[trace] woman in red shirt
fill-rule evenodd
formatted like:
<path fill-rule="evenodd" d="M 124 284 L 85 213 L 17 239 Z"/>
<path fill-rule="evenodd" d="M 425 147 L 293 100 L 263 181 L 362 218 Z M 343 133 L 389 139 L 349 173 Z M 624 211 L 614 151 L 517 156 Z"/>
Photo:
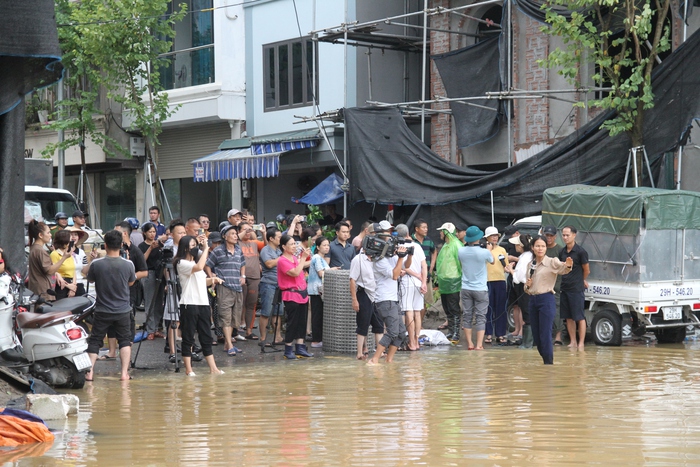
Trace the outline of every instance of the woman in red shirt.
<path fill-rule="evenodd" d="M 310 254 L 309 248 L 303 248 L 298 259 L 294 255 L 297 248 L 297 244 L 294 238 L 286 234 L 281 237 L 280 245 L 282 253 L 277 265 L 278 285 L 281 292 L 286 318 L 287 326 L 285 336 L 285 358 L 289 359 L 313 357 L 313 354 L 309 353 L 304 343 L 307 323 L 307 304 L 309 300 L 306 288 L 306 282 L 304 278 L 303 267 Z"/>

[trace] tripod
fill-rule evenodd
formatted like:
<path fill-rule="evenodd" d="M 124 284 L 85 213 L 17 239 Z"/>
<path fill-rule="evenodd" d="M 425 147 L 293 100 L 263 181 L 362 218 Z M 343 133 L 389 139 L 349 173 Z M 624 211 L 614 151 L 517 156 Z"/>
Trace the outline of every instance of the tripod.
<path fill-rule="evenodd" d="M 154 313 L 156 305 L 163 306 L 163 301 L 165 290 L 161 290 L 165 273 L 165 268 L 161 259 L 156 268 L 155 294 L 148 309 L 146 312 L 146 322 L 141 326 L 141 331 L 145 333 L 146 326 L 148 321 L 148 317 Z M 141 348 L 141 344 L 146 339 L 142 338 L 134 355 L 134 359 L 131 363 L 131 368 L 136 369 L 136 362 Z M 161 320 L 162 322 L 162 315 Z M 166 344 L 167 346 L 167 339 Z"/>
<path fill-rule="evenodd" d="M 170 328 L 172 331 L 172 339 L 174 340 L 175 354 L 175 372 L 179 373 L 181 366 L 181 362 L 180 357 L 177 351 L 177 345 L 176 336 L 177 324 L 180 320 L 179 311 L 179 306 L 177 294 L 177 277 L 172 263 L 168 261 L 166 264 L 165 269 L 167 272 L 165 296 L 166 310 L 169 310 L 170 324 Z M 167 339 L 169 340 L 171 335 L 169 330 L 167 334 Z"/>
<path fill-rule="evenodd" d="M 261 340 L 259 344 L 261 348 L 261 353 L 272 352 L 282 352 L 284 349 L 277 348 L 275 341 L 275 336 L 276 338 L 278 328 L 283 315 L 279 315 L 275 314 L 276 320 L 275 318 L 271 336 L 272 334 L 272 341 L 269 347 L 270 351 L 266 351 L 267 345 L 267 339 Z M 277 287 L 276 287 L 272 302 L 272 310 L 278 310 L 281 303 L 281 290 Z M 271 318 L 273 315 L 271 312 Z"/>

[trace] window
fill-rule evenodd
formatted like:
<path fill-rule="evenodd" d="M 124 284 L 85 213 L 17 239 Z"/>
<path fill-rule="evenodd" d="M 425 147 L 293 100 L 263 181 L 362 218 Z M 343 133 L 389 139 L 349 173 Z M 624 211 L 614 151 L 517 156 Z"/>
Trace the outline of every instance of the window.
<path fill-rule="evenodd" d="M 263 46 L 263 56 L 264 90 L 265 94 L 264 105 L 265 111 L 277 110 L 312 105 L 314 101 L 314 95 L 318 103 L 318 66 L 313 66 L 314 55 L 318 64 L 316 43 L 309 38 L 302 38 Z M 316 89 L 314 94 L 313 85 L 312 71 L 315 67 L 316 71 Z"/>
<path fill-rule="evenodd" d="M 104 193 L 101 197 L 101 214 L 100 218 L 101 224 L 106 230 L 110 230 L 117 223 L 121 221 L 126 217 L 134 216 L 137 214 L 136 205 L 136 176 L 135 172 L 110 172 L 103 174 L 103 186 Z"/>
<path fill-rule="evenodd" d="M 163 223 L 167 224 L 174 219 L 181 218 L 182 195 L 181 183 L 181 179 L 168 179 L 162 180 L 164 191 L 164 197 L 167 202 L 172 214 L 172 218 L 165 208 L 162 214 Z"/>
<path fill-rule="evenodd" d="M 173 43 L 171 52 L 161 55 L 168 63 L 159 68 L 161 84 L 165 90 L 211 83 L 215 80 L 214 55 L 213 17 L 213 0 L 188 0 L 187 5 L 187 13 L 183 20 L 175 25 L 175 38 L 169 38 Z M 168 14 L 172 14 L 173 8 L 172 2 L 168 8 Z"/>

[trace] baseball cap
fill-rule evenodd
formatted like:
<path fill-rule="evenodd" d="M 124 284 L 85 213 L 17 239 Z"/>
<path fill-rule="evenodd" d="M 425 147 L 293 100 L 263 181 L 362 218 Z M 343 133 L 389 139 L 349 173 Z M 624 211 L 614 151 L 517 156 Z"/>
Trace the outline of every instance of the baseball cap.
<path fill-rule="evenodd" d="M 223 241 L 221 234 L 218 232 L 211 232 L 208 238 L 210 244 L 215 243 L 219 243 Z"/>
<path fill-rule="evenodd" d="M 455 230 L 460 232 L 468 230 L 467 229 L 467 225 L 466 225 L 462 223 L 455 223 Z"/>
<path fill-rule="evenodd" d="M 276 222 L 272 221 L 271 221 L 266 224 L 266 228 L 277 228 L 277 226 Z"/>
<path fill-rule="evenodd" d="M 223 240 L 224 237 L 225 238 L 227 233 L 232 229 L 234 229 L 234 226 L 230 225 L 227 225 L 229 226 L 225 226 L 222 230 L 221 228 L 220 234 Z"/>
<path fill-rule="evenodd" d="M 518 231 L 518 228 L 514 225 L 509 225 L 504 228 L 504 234 L 509 237 L 513 235 L 514 233 Z"/>
<path fill-rule="evenodd" d="M 497 228 L 493 226 L 489 226 L 491 227 L 487 227 L 485 231 L 484 237 L 488 237 L 492 235 L 498 235 L 499 233 Z"/>
<path fill-rule="evenodd" d="M 378 223 L 378 224 L 381 229 L 382 230 L 387 231 L 392 229 L 393 227 L 388 221 L 384 220 L 383 220 Z"/>
<path fill-rule="evenodd" d="M 549 225 L 551 226 L 545 226 L 542 231 L 544 235 L 555 235 L 557 234 L 557 230 L 556 227 Z"/>
<path fill-rule="evenodd" d="M 450 233 L 454 234 L 455 230 L 455 227 L 453 223 L 447 222 L 440 227 L 436 230 L 446 230 Z"/>
<path fill-rule="evenodd" d="M 77 210 L 73 212 L 72 217 L 85 217 L 89 215 L 80 210 Z"/>
<path fill-rule="evenodd" d="M 56 220 L 61 219 L 67 219 L 68 217 L 65 212 L 58 212 L 57 214 L 56 212 L 55 218 Z"/>
<path fill-rule="evenodd" d="M 233 216 L 234 216 L 241 213 L 241 211 L 237 209 L 232 209 L 228 211 L 227 218 Z"/>

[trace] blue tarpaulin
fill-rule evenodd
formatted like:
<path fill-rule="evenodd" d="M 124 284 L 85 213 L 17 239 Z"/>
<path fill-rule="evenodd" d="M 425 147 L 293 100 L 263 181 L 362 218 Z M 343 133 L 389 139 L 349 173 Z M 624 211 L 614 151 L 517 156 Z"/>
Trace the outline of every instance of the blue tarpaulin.
<path fill-rule="evenodd" d="M 292 202 L 299 204 L 300 203 L 315 205 L 319 205 L 331 203 L 343 197 L 344 192 L 341 187 L 343 183 L 343 178 L 338 175 L 333 173 L 323 181 L 301 198 L 291 198 Z"/>

